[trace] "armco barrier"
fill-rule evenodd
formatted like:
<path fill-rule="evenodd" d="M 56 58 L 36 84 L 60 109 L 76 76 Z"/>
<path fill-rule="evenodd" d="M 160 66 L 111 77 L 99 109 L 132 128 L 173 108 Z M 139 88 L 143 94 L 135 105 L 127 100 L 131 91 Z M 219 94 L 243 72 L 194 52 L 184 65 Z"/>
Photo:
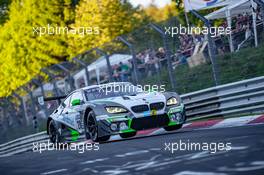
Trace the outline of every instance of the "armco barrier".
<path fill-rule="evenodd" d="M 186 111 L 188 119 L 195 118 L 206 118 L 218 116 L 223 116 L 239 114 L 248 113 L 263 113 L 264 109 L 264 76 L 256 78 L 242 81 L 228 84 L 215 87 L 191 93 L 186 94 L 181 96 L 186 107 Z"/>
<path fill-rule="evenodd" d="M 242 81 L 219 86 L 206 89 L 182 95 L 181 97 L 186 107 L 187 119 L 202 118 L 206 118 L 220 116 L 218 117 L 229 115 L 248 113 L 264 113 L 264 76 L 256 78 Z M 0 156 L 7 156 L 31 150 L 34 142 L 46 142 L 48 138 L 46 132 L 41 132 L 36 134 L 20 138 L 1 145 L 0 146 Z"/>

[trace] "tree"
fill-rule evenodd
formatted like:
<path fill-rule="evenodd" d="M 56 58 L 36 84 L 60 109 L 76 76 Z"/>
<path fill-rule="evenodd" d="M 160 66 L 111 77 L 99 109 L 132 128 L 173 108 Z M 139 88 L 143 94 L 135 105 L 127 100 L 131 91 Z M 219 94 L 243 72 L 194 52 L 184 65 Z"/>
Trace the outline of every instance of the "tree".
<path fill-rule="evenodd" d="M 83 35 L 71 35 L 72 38 L 69 41 L 71 45 L 72 55 L 82 52 L 101 45 L 112 40 L 118 36 L 129 32 L 133 29 L 138 26 L 142 23 L 143 19 L 139 10 L 137 9 L 133 9 L 132 5 L 125 1 L 121 2 L 118 0 L 81 0 L 78 5 L 76 10 L 76 14 L 75 23 L 72 27 L 77 30 L 83 27 L 90 29 L 89 32 Z"/>
<path fill-rule="evenodd" d="M 103 44 L 110 41 L 118 36 L 129 32 L 136 27 L 140 25 L 143 20 L 141 13 L 138 9 L 134 9 L 128 2 L 116 0 L 54 0 L 50 1 L 42 0 L 13 0 L 8 8 L 8 18 L 0 28 L 0 96 L 6 96 L 29 81 L 38 74 L 42 68 L 59 62 L 68 60 L 83 51 Z M 81 35 L 87 29 L 83 27 L 89 27 L 88 32 L 93 33 Z M 50 27 L 52 34 L 48 34 Z M 77 3 L 77 11 L 74 10 Z M 46 34 L 43 34 L 45 30 Z M 57 31 L 55 35 L 54 31 Z"/>
<path fill-rule="evenodd" d="M 50 25 L 54 27 L 59 26 L 66 26 L 73 21 L 73 11 L 71 3 L 71 0 L 56 0 L 52 1 L 40 0 L 14 0 L 10 5 L 9 19 L 0 29 L 0 82 L 1 80 L 0 89 L 0 96 L 4 96 L 10 94 L 12 90 L 14 90 L 28 81 L 37 74 L 38 74 L 41 68 L 67 59 L 68 56 L 67 51 L 68 44 L 67 43 L 67 34 L 57 35 L 55 34 L 39 36 L 33 29 L 39 27 L 46 27 Z"/>
<path fill-rule="evenodd" d="M 150 4 L 150 6 L 144 9 L 145 12 L 153 21 L 158 22 L 164 21 L 174 16 L 178 16 L 179 13 L 181 9 L 178 9 L 177 6 L 176 2 L 171 2 L 171 3 L 162 8 L 158 8 L 154 3 Z"/>

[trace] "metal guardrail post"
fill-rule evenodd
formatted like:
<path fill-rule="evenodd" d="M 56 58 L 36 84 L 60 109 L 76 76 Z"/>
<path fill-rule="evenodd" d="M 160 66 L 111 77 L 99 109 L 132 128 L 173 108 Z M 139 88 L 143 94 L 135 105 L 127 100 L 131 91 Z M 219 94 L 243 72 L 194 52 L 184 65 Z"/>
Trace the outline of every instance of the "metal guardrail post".
<path fill-rule="evenodd" d="M 106 59 L 108 69 L 109 77 L 110 82 L 113 82 L 113 73 L 109 58 L 109 55 L 102 50 L 98 48 L 93 49 L 98 53 L 104 56 Z"/>
<path fill-rule="evenodd" d="M 132 55 L 132 63 L 134 68 L 133 72 L 134 74 L 135 80 L 134 84 L 138 84 L 138 76 L 137 63 L 136 56 L 133 44 L 132 44 L 122 37 L 120 36 L 117 38 L 122 42 L 129 47 L 131 55 Z"/>
<path fill-rule="evenodd" d="M 34 101 L 33 93 L 27 88 L 23 86 L 22 89 L 26 91 L 30 96 L 32 104 L 31 105 L 31 111 L 33 115 L 33 120 L 34 124 L 33 124 L 36 131 L 37 133 L 38 129 L 37 121 L 36 112 L 37 114 L 36 108 L 35 99 Z"/>
<path fill-rule="evenodd" d="M 68 82 L 70 86 L 70 91 L 73 91 L 75 89 L 74 84 L 74 80 L 72 76 L 71 75 L 70 70 L 67 69 L 67 68 L 60 64 L 56 64 L 57 67 L 63 71 L 68 75 Z"/>
<path fill-rule="evenodd" d="M 168 43 L 168 40 L 166 36 L 165 31 L 164 31 L 159 27 L 158 26 L 151 23 L 150 26 L 152 28 L 156 31 L 162 36 L 163 40 L 163 44 L 165 49 L 167 62 L 168 71 L 170 80 L 171 86 L 174 91 L 176 90 L 176 80 L 174 79 L 173 72 L 171 56 L 171 54 Z"/>
<path fill-rule="evenodd" d="M 263 32 L 264 30 L 264 17 L 263 19 L 264 13 L 264 0 L 253 0 L 260 6 L 262 17 L 262 21 L 263 25 L 262 23 L 263 27 Z"/>
<path fill-rule="evenodd" d="M 6 118 L 8 122 L 8 126 L 10 126 L 10 119 L 13 118 L 13 114 L 14 112 L 13 111 L 9 111 L 9 107 L 13 105 L 10 105 L 9 100 L 6 98 L 8 97 L 4 98 L 5 109 L 6 111 L 5 112 Z"/>
<path fill-rule="evenodd" d="M 38 86 L 40 87 L 43 98 L 44 99 L 45 98 L 45 94 L 43 85 L 40 80 L 37 80 L 33 79 L 32 82 L 33 83 Z M 43 106 L 43 107 L 45 115 L 46 115 L 46 119 L 48 117 L 48 113 L 47 108 L 45 102 Z"/>
<path fill-rule="evenodd" d="M 16 122 L 13 124 L 19 124 L 19 119 L 17 118 L 18 116 L 18 112 L 15 107 L 15 105 L 11 100 L 11 96 L 10 96 L 6 98 L 7 102 L 9 105 L 11 109 L 11 113 L 13 113 L 9 116 L 11 116 L 13 122 Z"/>
<path fill-rule="evenodd" d="M 20 106 L 21 112 L 23 116 L 24 120 L 25 118 L 26 124 L 27 122 L 26 111 L 24 107 L 23 100 L 23 98 L 17 94 L 15 93 L 13 93 L 14 97 L 16 97 L 20 102 Z"/>
<path fill-rule="evenodd" d="M 73 60 L 80 64 L 84 69 L 86 74 L 87 86 L 89 86 L 89 82 L 90 76 L 89 75 L 88 64 L 87 64 L 83 61 L 79 59 L 76 57 L 74 58 L 73 59 Z"/>
<path fill-rule="evenodd" d="M 8 119 L 8 113 L 6 101 L 3 99 L 2 103 L 3 109 L 3 116 L 4 114 L 2 121 L 1 120 L 1 125 L 3 128 L 3 132 L 6 132 L 8 129 L 8 123 L 6 122 Z"/>
<path fill-rule="evenodd" d="M 212 64 L 212 68 L 214 81 L 216 86 L 220 84 L 219 73 L 218 67 L 216 61 L 215 45 L 210 32 L 209 31 L 208 38 L 208 46 L 209 56 Z M 193 14 L 198 18 L 203 21 L 207 28 L 209 29 L 211 28 L 211 24 L 209 20 L 208 20 L 197 12 L 198 11 L 193 10 L 189 11 Z"/>
<path fill-rule="evenodd" d="M 60 96 L 59 90 L 57 86 L 55 78 L 56 78 L 56 76 L 48 71 L 47 69 L 42 68 L 41 71 L 48 75 L 52 80 L 52 83 L 54 87 L 55 94 L 56 96 Z M 60 100 L 59 101 L 60 103 Z"/>

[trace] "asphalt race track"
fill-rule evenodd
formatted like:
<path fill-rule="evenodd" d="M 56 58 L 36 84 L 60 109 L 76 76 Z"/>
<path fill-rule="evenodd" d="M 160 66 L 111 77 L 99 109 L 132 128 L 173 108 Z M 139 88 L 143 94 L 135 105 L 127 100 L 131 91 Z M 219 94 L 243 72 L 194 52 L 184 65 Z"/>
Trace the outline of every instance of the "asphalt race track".
<path fill-rule="evenodd" d="M 140 175 L 149 174 L 164 174 L 187 175 L 201 174 L 206 175 L 216 174 L 220 175 L 229 174 L 243 174 L 247 175 L 255 174 L 264 175 L 264 124 L 258 124 L 256 125 L 250 125 L 234 127 L 212 129 L 190 130 L 184 130 L 169 134 L 165 134 L 154 136 L 131 139 L 100 144 L 100 149 L 97 151 L 87 151 L 83 153 L 79 153 L 76 151 L 46 151 L 41 153 L 37 152 L 29 152 L 8 157 L 4 157 L 0 159 L 0 170 L 1 174 L 90 174 L 111 174 L 115 175 L 124 174 L 136 174 Z M 232 150 L 226 151 L 218 151 L 215 153 L 208 153 L 211 151 L 190 151 L 182 151 L 178 150 L 173 152 L 164 144 L 175 143 L 179 143 L 180 140 L 185 143 L 189 142 L 196 143 L 231 143 Z"/>

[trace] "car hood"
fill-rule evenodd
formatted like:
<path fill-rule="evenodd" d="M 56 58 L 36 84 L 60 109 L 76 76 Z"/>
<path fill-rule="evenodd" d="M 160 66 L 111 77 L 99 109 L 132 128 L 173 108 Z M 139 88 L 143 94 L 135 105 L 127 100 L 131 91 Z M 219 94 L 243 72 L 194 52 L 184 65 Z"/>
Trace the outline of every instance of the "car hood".
<path fill-rule="evenodd" d="M 91 101 L 94 103 L 106 104 L 112 105 L 114 104 L 122 106 L 129 109 L 133 106 L 148 104 L 160 102 L 166 103 L 166 98 L 162 93 L 156 92 L 145 92 L 143 93 L 139 93 L 134 95 L 128 96 L 121 96 L 108 98 L 95 100 Z"/>

